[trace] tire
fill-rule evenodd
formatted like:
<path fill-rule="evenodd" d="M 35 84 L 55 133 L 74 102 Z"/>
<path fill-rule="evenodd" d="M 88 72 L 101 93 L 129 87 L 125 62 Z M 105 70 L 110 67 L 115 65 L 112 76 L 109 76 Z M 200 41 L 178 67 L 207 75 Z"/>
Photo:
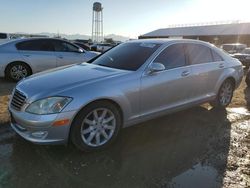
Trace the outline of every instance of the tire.
<path fill-rule="evenodd" d="M 250 87 L 250 72 L 248 72 L 246 76 L 245 83 L 246 81 L 247 87 Z"/>
<path fill-rule="evenodd" d="M 91 104 L 87 106 L 82 110 L 81 110 L 73 121 L 70 133 L 70 138 L 72 142 L 76 147 L 82 151 L 89 152 L 94 151 L 101 150 L 105 148 L 114 142 L 118 136 L 119 133 L 122 126 L 122 121 L 121 114 L 115 105 L 109 102 L 104 101 L 100 101 Z"/>
<path fill-rule="evenodd" d="M 234 84 L 232 80 L 228 79 L 224 81 L 221 86 L 215 100 L 211 102 L 210 103 L 211 106 L 218 108 L 226 108 L 231 102 L 233 96 L 234 88 Z"/>
<path fill-rule="evenodd" d="M 12 63 L 7 66 L 5 73 L 7 79 L 9 80 L 16 81 L 16 82 L 19 81 L 24 78 L 32 74 L 31 68 L 26 64 L 21 62 L 14 62 L 16 63 Z"/>

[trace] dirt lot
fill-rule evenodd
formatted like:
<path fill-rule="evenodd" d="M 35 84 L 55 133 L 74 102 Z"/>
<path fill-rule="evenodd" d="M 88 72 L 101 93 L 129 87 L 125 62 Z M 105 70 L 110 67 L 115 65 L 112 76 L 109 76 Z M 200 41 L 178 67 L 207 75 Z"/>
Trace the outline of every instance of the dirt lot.
<path fill-rule="evenodd" d="M 250 114 L 249 110 L 250 92 L 243 81 L 240 87 L 236 91 L 232 103 L 226 111 L 219 111 L 212 109 L 209 105 L 205 105 L 180 112 L 135 126 L 123 130 L 121 136 L 115 145 L 105 151 L 88 154 L 78 152 L 73 146 L 40 146 L 29 143 L 20 138 L 10 129 L 7 108 L 8 96 L 15 84 L 0 79 L 0 187 L 98 187 L 196 187 L 211 188 L 215 187 L 232 188 L 241 188 L 250 187 Z"/>
<path fill-rule="evenodd" d="M 0 79 L 0 125 L 8 122 L 9 120 L 8 112 L 7 107 L 9 96 L 12 90 L 15 85 L 15 83 L 11 82 L 4 81 L 3 79 Z"/>

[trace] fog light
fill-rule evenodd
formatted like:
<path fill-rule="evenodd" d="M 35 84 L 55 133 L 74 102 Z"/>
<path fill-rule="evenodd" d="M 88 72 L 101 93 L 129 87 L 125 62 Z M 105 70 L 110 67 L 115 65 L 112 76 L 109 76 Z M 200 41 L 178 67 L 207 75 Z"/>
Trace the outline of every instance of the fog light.
<path fill-rule="evenodd" d="M 48 132 L 46 131 L 37 131 L 39 132 L 35 132 L 31 133 L 32 136 L 36 138 L 45 138 L 48 134 Z"/>

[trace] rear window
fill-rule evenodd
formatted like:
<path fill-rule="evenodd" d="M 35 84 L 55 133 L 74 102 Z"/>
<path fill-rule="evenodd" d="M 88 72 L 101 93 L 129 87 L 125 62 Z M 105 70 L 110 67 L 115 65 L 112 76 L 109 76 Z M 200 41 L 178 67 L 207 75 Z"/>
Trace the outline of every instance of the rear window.
<path fill-rule="evenodd" d="M 213 58 L 215 62 L 219 61 L 223 61 L 223 59 L 218 53 L 213 50 L 211 50 L 212 52 Z"/>
<path fill-rule="evenodd" d="M 18 50 L 31 51 L 54 51 L 54 47 L 51 41 L 49 40 L 30 40 L 28 41 L 21 42 L 17 44 L 16 43 L 16 47 Z"/>
<path fill-rule="evenodd" d="M 212 56 L 211 49 L 203 45 L 199 44 L 186 44 L 186 51 L 189 59 L 189 63 L 192 64 L 200 64 L 204 63 L 213 62 L 213 58 Z"/>
<path fill-rule="evenodd" d="M 135 71 L 142 66 L 149 57 L 157 50 L 160 45 L 161 44 L 145 43 L 137 42 L 139 43 L 125 43 L 113 48 L 109 51 L 105 53 L 91 63 L 95 64 L 108 67 L 119 69 Z"/>
<path fill-rule="evenodd" d="M 7 34 L 3 33 L 0 33 L 0 39 L 7 39 Z"/>

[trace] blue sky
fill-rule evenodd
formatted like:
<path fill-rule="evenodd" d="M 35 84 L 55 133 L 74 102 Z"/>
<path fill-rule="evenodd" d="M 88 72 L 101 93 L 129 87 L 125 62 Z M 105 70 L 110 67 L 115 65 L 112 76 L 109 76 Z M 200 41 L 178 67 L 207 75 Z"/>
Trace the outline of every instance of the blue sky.
<path fill-rule="evenodd" d="M 159 28 L 163 28 L 173 24 L 179 24 L 205 22 L 232 20 L 237 20 L 250 21 L 249 7 L 250 1 L 248 0 L 199 0 L 112 0 L 100 0 L 104 8 L 104 34 L 117 34 L 135 38 L 139 35 L 146 33 Z M 47 32 L 71 34 L 84 34 L 91 35 L 92 4 L 96 1 L 88 0 L 0 0 L 0 32 L 21 32 L 34 33 Z"/>

